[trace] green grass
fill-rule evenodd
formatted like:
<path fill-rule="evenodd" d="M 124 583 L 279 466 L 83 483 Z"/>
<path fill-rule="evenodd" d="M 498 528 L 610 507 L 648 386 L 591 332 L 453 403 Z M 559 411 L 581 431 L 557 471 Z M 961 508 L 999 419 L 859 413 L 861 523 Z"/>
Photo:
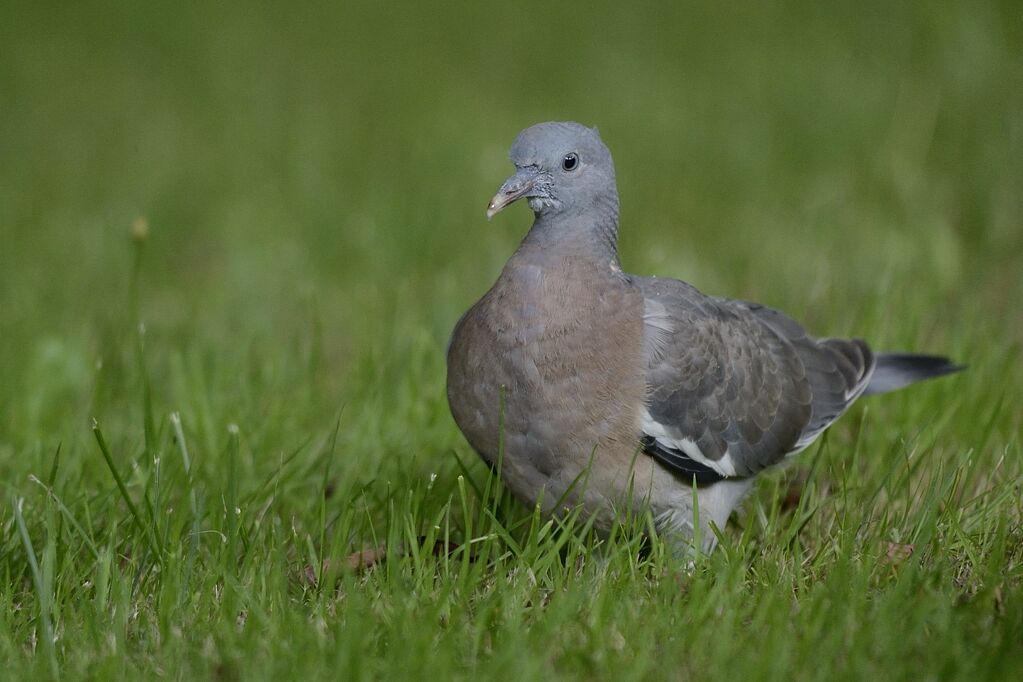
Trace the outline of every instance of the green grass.
<path fill-rule="evenodd" d="M 1015 679 L 1023 674 L 1023 455 L 1020 441 L 1023 370 L 1023 25 L 1014 3 L 784 4 L 726 10 L 704 1 L 642 12 L 618 3 L 570 4 L 526 2 L 394 6 L 342 3 L 284 6 L 8 2 L 0 28 L 0 650 L 4 678 L 356 679 L 401 677 L 531 679 Z M 628 270 L 683 278 L 711 293 L 762 301 L 787 310 L 819 334 L 862 335 L 879 348 L 946 353 L 970 365 L 967 373 L 861 403 L 793 466 L 766 477 L 723 534 L 720 550 L 688 571 L 642 535 L 645 519 L 631 519 L 603 542 L 576 516 L 557 526 L 516 505 L 491 481 L 454 426 L 444 399 L 444 347 L 455 320 L 490 284 L 529 223 L 524 206 L 485 222 L 484 205 L 510 170 L 504 153 L 519 128 L 552 117 L 596 123 L 615 154 L 622 198 L 622 258 Z M 387 552 L 373 569 L 349 569 L 347 558 L 362 549 Z M 139 216 L 149 227 L 143 239 L 131 237 Z"/>

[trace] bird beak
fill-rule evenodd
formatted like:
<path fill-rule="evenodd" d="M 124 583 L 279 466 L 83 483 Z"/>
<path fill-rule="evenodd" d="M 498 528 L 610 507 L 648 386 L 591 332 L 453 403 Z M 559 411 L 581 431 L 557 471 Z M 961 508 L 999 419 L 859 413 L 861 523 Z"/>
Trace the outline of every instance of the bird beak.
<path fill-rule="evenodd" d="M 488 220 L 513 202 L 525 196 L 529 196 L 535 185 L 540 172 L 536 167 L 530 166 L 518 170 L 515 174 L 506 181 L 488 205 L 486 213 Z"/>

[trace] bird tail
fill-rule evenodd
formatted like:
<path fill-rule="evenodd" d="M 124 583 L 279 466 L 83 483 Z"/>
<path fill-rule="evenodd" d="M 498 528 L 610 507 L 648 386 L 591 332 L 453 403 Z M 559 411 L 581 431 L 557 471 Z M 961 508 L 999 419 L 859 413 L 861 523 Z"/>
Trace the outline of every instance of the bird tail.
<path fill-rule="evenodd" d="M 866 395 L 890 392 L 920 381 L 953 373 L 965 368 L 944 357 L 907 353 L 878 353 L 876 357 L 876 364 L 864 394 Z"/>

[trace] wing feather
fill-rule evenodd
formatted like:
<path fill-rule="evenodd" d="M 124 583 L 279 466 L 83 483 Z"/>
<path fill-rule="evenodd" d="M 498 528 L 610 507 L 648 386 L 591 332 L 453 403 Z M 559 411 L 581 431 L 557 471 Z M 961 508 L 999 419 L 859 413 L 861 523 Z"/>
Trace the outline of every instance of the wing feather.
<path fill-rule="evenodd" d="M 788 454 L 806 447 L 864 392 L 876 362 L 870 349 L 862 340 L 814 339 L 800 325 L 780 312 L 757 304 L 707 297 L 689 285 L 672 279 L 634 278 L 644 295 L 645 354 L 648 395 L 642 422 L 644 451 L 683 477 L 695 477 L 698 483 L 706 484 L 725 478 L 750 476 L 782 460 Z"/>

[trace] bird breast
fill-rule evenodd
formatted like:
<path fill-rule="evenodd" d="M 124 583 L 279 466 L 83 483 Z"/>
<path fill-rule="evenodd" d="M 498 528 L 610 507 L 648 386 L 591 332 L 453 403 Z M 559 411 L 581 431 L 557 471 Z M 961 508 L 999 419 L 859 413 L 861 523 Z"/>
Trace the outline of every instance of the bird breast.
<path fill-rule="evenodd" d="M 505 467 L 531 468 L 522 474 L 546 476 L 578 464 L 613 443 L 638 441 L 633 414 L 643 399 L 641 347 L 642 299 L 629 283 L 606 267 L 604 273 L 579 263 L 541 264 L 511 262 L 491 291 L 469 311 L 456 329 L 449 354 L 448 391 L 454 417 L 471 444 L 487 460 L 495 464 L 502 437 L 505 450 Z M 614 278 L 611 286 L 594 280 L 601 276 Z"/>

